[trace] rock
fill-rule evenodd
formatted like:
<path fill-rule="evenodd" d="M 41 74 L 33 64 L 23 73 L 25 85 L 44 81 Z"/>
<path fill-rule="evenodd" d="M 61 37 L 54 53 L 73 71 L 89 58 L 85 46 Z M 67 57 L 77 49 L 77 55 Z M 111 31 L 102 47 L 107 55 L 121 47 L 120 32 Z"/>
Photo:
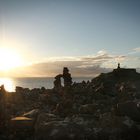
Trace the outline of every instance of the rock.
<path fill-rule="evenodd" d="M 130 101 L 128 101 L 123 103 L 119 103 L 117 104 L 116 113 L 118 115 L 127 116 L 131 118 L 132 120 L 140 122 L 140 108 L 138 103 L 140 102 L 136 102 L 132 101 L 134 102 Z"/>
<path fill-rule="evenodd" d="M 54 84 L 54 88 L 56 91 L 61 89 L 62 87 L 61 82 L 62 74 L 60 74 L 56 76 L 55 79 Z"/>
<path fill-rule="evenodd" d="M 63 70 L 63 74 L 60 74 L 55 77 L 54 86 L 54 90 L 58 92 L 62 89 L 61 80 L 62 77 L 64 80 L 64 87 L 67 88 L 71 87 L 72 83 L 71 73 L 70 75 L 69 70 L 67 67 L 64 67 Z"/>
<path fill-rule="evenodd" d="M 23 114 L 23 115 L 16 117 L 11 119 L 11 127 L 12 127 L 18 131 L 19 128 L 24 129 L 33 129 L 34 127 L 34 123 L 35 125 L 39 112 L 39 110 L 38 109 L 34 109 L 34 110 L 28 112 Z"/>
<path fill-rule="evenodd" d="M 85 133 L 84 128 L 83 128 L 79 125 L 69 122 L 59 121 L 50 121 L 52 122 L 45 123 L 39 126 L 38 127 L 35 134 L 35 139 L 38 140 L 53 140 L 51 139 L 55 140 L 66 139 L 71 140 L 78 139 L 76 140 L 84 139 L 86 137 Z"/>
<path fill-rule="evenodd" d="M 10 139 L 30 139 L 35 133 L 35 139 L 38 140 L 73 139 L 79 139 L 88 140 L 92 139 L 97 140 L 129 140 L 134 139 L 139 140 L 140 138 L 139 134 L 140 134 L 140 99 L 140 75 L 133 69 L 128 69 L 128 70 L 120 68 L 116 69 L 109 73 L 102 74 L 95 78 L 91 81 L 72 84 L 72 80 L 71 75 L 67 67 L 64 67 L 63 74 L 60 74 L 55 77 L 54 85 L 54 89 L 37 88 L 31 89 L 19 87 L 16 88 L 16 92 L 9 95 L 8 97 L 6 91 L 4 91 L 6 100 L 2 101 L 1 108 L 3 105 L 3 109 L 9 117 L 2 117 L 6 119 L 1 119 L 1 121 L 9 122 L 10 119 L 13 118 L 10 122 L 10 126 L 8 123 L 2 123 L 5 125 L 0 125 L 0 128 L 7 127 L 7 129 L 4 129 L 0 137 L 6 136 Z M 64 88 L 61 84 L 61 76 L 64 80 Z M 12 132 L 8 135 L 4 132 L 10 132 Z M 14 129 L 11 131 L 11 126 Z M 0 107 L 1 113 L 2 115 L 2 111 Z"/>
<path fill-rule="evenodd" d="M 64 67 L 63 72 L 64 83 L 64 87 L 70 87 L 72 83 L 71 73 L 70 75 L 69 70 L 67 67 Z"/>
<path fill-rule="evenodd" d="M 73 111 L 73 103 L 71 99 L 65 99 L 63 100 L 59 103 L 57 104 L 55 110 L 53 111 L 54 113 L 64 117 L 65 116 L 66 116 L 72 113 Z"/>
<path fill-rule="evenodd" d="M 35 127 L 39 127 L 38 126 L 43 124 L 44 122 L 57 121 L 59 121 L 63 119 L 61 118 L 60 117 L 50 113 L 45 113 L 43 112 L 39 114 L 36 121 Z"/>
<path fill-rule="evenodd" d="M 34 109 L 28 112 L 23 114 L 22 116 L 30 118 L 36 118 L 39 112 L 39 109 Z"/>
<path fill-rule="evenodd" d="M 64 121 L 68 122 L 72 122 L 76 124 L 81 125 L 85 128 L 92 128 L 96 126 L 97 117 L 96 119 L 95 115 L 83 114 L 75 114 L 77 115 L 70 116 L 65 118 Z"/>
<path fill-rule="evenodd" d="M 123 125 L 124 124 L 130 128 L 134 125 L 134 121 L 129 118 L 130 117 L 125 116 L 125 120 L 123 121 Z"/>
<path fill-rule="evenodd" d="M 21 117 L 23 116 L 19 117 L 16 117 L 11 119 L 11 125 L 14 129 L 18 130 L 19 129 L 29 129 L 33 128 L 33 119 L 25 117 Z"/>
<path fill-rule="evenodd" d="M 97 106 L 99 105 L 93 104 L 88 104 L 84 105 L 81 105 L 79 109 L 79 113 L 82 114 L 94 114 L 98 107 Z"/>

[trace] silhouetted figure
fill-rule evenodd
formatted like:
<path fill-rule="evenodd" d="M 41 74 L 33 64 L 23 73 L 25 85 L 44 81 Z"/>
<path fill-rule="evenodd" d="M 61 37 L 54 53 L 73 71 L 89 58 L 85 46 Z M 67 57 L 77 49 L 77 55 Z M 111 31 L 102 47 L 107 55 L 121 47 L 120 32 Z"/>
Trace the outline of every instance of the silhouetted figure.
<path fill-rule="evenodd" d="M 60 74 L 55 77 L 54 85 L 54 89 L 58 90 L 59 89 L 62 87 L 61 82 L 61 80 L 62 74 Z"/>
<path fill-rule="evenodd" d="M 120 63 L 118 63 L 118 67 L 116 68 L 120 69 Z"/>
<path fill-rule="evenodd" d="M 67 67 L 64 67 L 63 72 L 64 86 L 65 87 L 70 87 L 72 83 L 71 73 L 70 75 L 69 71 Z"/>

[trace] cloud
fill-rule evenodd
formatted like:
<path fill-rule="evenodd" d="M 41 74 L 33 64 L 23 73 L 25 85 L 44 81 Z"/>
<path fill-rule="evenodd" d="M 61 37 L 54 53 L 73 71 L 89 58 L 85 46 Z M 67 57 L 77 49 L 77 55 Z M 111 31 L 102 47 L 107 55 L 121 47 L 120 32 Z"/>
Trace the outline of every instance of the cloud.
<path fill-rule="evenodd" d="M 77 77 L 77 76 L 82 77 L 93 77 L 101 73 L 109 72 L 110 71 L 115 67 L 117 67 L 117 63 L 121 61 L 121 62 L 125 60 L 126 58 L 125 56 L 119 55 L 111 55 L 109 54 L 105 51 L 99 51 L 98 53 L 94 55 L 82 56 L 63 57 L 56 57 L 46 58 L 45 60 L 38 62 L 26 67 L 18 68 L 16 70 L 12 70 L 9 75 L 21 77 L 23 76 L 28 77 L 33 77 L 35 76 L 40 77 L 44 76 L 49 77 L 53 77 L 58 74 L 61 73 L 62 73 L 63 67 L 67 67 L 69 68 L 72 75 L 72 76 Z"/>
<path fill-rule="evenodd" d="M 134 55 L 138 53 L 140 53 L 140 47 L 138 47 L 133 49 L 132 48 L 131 52 L 130 52 L 126 55 Z"/>
<path fill-rule="evenodd" d="M 136 47 L 138 48 L 134 48 L 133 51 L 136 52 L 140 52 L 140 47 Z"/>

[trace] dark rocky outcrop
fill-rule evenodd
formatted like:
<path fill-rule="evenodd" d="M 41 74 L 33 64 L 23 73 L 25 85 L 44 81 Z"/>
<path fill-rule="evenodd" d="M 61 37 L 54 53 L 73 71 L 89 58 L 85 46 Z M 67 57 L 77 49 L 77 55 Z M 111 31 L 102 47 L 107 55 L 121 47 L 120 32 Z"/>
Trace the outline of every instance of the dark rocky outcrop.
<path fill-rule="evenodd" d="M 14 139 L 47 140 L 69 139 L 73 140 L 77 139 L 81 140 L 89 140 L 93 139 L 98 140 L 140 140 L 140 74 L 134 69 L 125 69 L 118 67 L 118 68 L 109 73 L 103 73 L 98 76 L 90 81 L 86 82 L 84 81 L 80 83 L 72 83 L 72 79 L 70 74 L 68 68 L 64 68 L 63 74 L 58 75 L 55 77 L 54 88 L 52 89 L 25 89 L 21 87 L 17 87 L 17 92 L 10 94 L 9 98 L 3 97 L 6 101 L 4 107 L 8 115 L 8 116 L 4 124 L 1 124 L 1 128 L 5 128 L 5 131 L 0 130 L 1 135 L 0 139 Z M 64 88 L 61 84 L 61 78 L 64 78 Z M 18 130 L 18 127 L 20 127 L 20 131 L 23 130 L 21 135 Z M 28 123 L 28 130 L 24 129 Z M 11 119 L 11 121 L 7 121 Z"/>

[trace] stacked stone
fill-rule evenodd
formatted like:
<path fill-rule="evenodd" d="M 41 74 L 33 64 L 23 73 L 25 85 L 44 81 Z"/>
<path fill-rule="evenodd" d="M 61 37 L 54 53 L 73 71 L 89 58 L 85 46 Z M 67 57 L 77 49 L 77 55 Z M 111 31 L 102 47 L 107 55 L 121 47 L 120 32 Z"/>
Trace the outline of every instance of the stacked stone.
<path fill-rule="evenodd" d="M 64 87 L 70 87 L 72 84 L 72 80 L 70 72 L 69 74 L 69 69 L 66 67 L 64 67 L 63 70 L 63 74 L 60 74 L 55 77 L 54 86 L 55 89 L 59 89 L 62 88 L 61 82 L 61 78 L 65 79 L 64 80 Z"/>
<path fill-rule="evenodd" d="M 72 83 L 71 73 L 70 75 L 69 70 L 67 67 L 64 67 L 63 72 L 64 86 L 65 87 L 70 87 Z"/>
<path fill-rule="evenodd" d="M 56 90 L 61 88 L 62 87 L 61 82 L 61 80 L 62 74 L 60 74 L 56 76 L 55 79 L 54 83 L 54 87 Z"/>

